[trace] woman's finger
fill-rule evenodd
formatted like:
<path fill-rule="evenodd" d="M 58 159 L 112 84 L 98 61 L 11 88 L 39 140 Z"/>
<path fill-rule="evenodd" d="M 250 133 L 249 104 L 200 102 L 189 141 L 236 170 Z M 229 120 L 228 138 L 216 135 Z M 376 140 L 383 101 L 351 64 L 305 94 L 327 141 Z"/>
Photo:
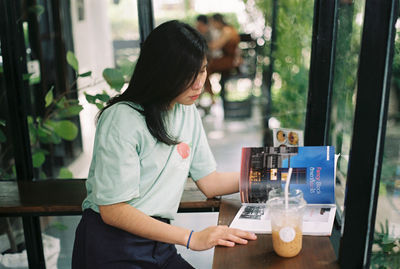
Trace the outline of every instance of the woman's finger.
<path fill-rule="evenodd" d="M 240 244 L 247 244 L 248 242 L 248 241 L 233 234 L 228 234 L 227 238 L 226 239 L 232 242 L 234 242 Z"/>
<path fill-rule="evenodd" d="M 231 247 L 235 246 L 235 243 L 227 240 L 222 239 L 218 239 L 217 241 L 217 245 L 225 246 L 227 247 Z"/>
<path fill-rule="evenodd" d="M 236 236 L 244 239 L 253 240 L 257 239 L 257 237 L 254 233 L 248 232 L 242 230 L 236 229 L 230 229 L 232 234 L 236 235 Z"/>

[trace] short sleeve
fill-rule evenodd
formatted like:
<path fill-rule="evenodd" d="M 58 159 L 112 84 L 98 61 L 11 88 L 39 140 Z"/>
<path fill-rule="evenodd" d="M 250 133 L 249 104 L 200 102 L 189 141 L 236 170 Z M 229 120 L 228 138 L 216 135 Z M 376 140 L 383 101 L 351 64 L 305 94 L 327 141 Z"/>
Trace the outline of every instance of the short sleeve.
<path fill-rule="evenodd" d="M 197 122 L 193 142 L 194 143 L 193 148 L 194 149 L 193 156 L 189 172 L 189 177 L 196 181 L 210 174 L 216 170 L 216 162 L 212 152 L 209 146 L 207 138 L 202 124 L 201 119 L 196 109 L 196 118 Z"/>
<path fill-rule="evenodd" d="M 119 136 L 117 132 L 110 131 L 102 135 L 100 133 L 95 147 L 95 157 L 93 165 L 93 171 L 92 192 L 93 202 L 99 205 L 104 205 L 127 201 L 134 198 L 139 197 L 140 163 L 138 153 L 136 149 L 137 143 L 133 138 L 129 142 Z"/>

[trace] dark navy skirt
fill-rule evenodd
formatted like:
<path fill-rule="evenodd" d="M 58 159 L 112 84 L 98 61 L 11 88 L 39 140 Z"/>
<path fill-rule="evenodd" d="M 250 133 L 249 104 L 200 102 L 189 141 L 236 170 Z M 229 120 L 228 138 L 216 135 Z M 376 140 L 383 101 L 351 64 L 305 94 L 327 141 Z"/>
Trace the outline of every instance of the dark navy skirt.
<path fill-rule="evenodd" d="M 76 232 L 72 260 L 72 269 L 91 268 L 99 269 L 106 268 L 115 269 L 124 268 L 172 268 L 176 269 L 185 268 L 194 268 L 178 254 L 175 245 L 160 242 L 140 237 L 106 224 L 102 220 L 100 214 L 90 209 L 86 209 L 78 226 Z M 169 220 L 158 218 L 156 219 L 169 223 Z"/>

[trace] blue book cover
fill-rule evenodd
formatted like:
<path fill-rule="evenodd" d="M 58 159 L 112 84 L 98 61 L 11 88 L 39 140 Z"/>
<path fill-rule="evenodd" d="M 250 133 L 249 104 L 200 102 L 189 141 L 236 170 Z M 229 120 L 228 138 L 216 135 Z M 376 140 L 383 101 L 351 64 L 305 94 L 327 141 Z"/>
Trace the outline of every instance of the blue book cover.
<path fill-rule="evenodd" d="M 288 167 L 292 168 L 292 175 L 290 181 L 290 188 L 301 189 L 304 195 L 304 199 L 310 204 L 335 204 L 335 180 L 334 176 L 335 156 L 335 151 L 333 146 L 284 147 L 252 147 L 242 148 L 242 153 L 240 183 L 240 192 L 242 203 L 266 203 L 269 191 L 275 188 L 284 188 L 285 183 L 288 175 Z"/>

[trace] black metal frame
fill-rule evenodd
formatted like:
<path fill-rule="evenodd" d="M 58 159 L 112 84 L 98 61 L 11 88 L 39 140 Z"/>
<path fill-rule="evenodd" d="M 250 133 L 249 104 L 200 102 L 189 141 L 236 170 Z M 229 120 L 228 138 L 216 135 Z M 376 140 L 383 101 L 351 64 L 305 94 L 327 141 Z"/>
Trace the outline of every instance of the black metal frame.
<path fill-rule="evenodd" d="M 142 44 L 149 34 L 154 28 L 154 20 L 153 9 L 152 0 L 141 0 L 137 2 L 138 13 L 139 21 L 140 42 L 141 46 Z"/>
<path fill-rule="evenodd" d="M 357 97 L 354 120 L 353 134 L 346 189 L 344 229 L 339 252 L 339 263 L 342 268 L 369 268 L 372 243 L 374 233 L 376 210 L 378 196 L 384 145 L 392 63 L 395 31 L 395 25 L 398 15 L 398 0 L 366 0 L 364 24 L 360 57 L 359 61 Z"/>
<path fill-rule="evenodd" d="M 14 150 L 16 166 L 16 171 L 19 179 L 26 180 L 32 180 L 33 174 L 29 137 L 26 115 L 26 102 L 24 87 L 24 83 L 22 76 L 26 72 L 26 62 L 20 58 L 25 55 L 24 39 L 23 35 L 21 22 L 12 24 L 11 21 L 17 22 L 18 20 L 16 13 L 17 6 L 19 1 L 8 1 L 2 0 L 0 3 L 1 20 L 0 21 L 0 34 L 3 58 L 5 81 L 10 120 L 11 124 L 10 127 L 15 145 Z"/>
<path fill-rule="evenodd" d="M 269 52 L 269 64 L 267 69 L 264 69 L 262 75 L 263 79 L 263 83 L 262 85 L 264 94 L 266 95 L 266 105 L 263 111 L 264 115 L 263 120 L 264 131 L 263 138 L 263 146 L 273 146 L 272 132 L 269 128 L 269 120 L 271 116 L 272 96 L 271 92 L 272 84 L 272 74 L 273 76 L 275 58 L 274 56 L 276 48 L 277 33 L 277 29 L 276 25 L 278 12 L 278 0 L 272 0 L 271 5 L 272 3 L 271 10 L 272 8 L 271 17 L 272 15 L 271 22 L 271 36 Z"/>
<path fill-rule="evenodd" d="M 339 0 L 326 1 L 320 0 L 315 0 L 314 5 L 313 30 L 312 38 L 311 61 L 309 75 L 309 86 L 307 104 L 307 109 L 305 123 L 305 131 L 304 142 L 305 146 L 311 146 L 328 145 L 331 107 L 331 99 L 333 88 L 336 42 L 337 30 L 338 10 Z M 341 223 L 336 217 L 333 229 L 331 239 L 332 244 L 337 256 L 339 247 Z"/>
<path fill-rule="evenodd" d="M 10 128 L 13 139 L 14 158 L 16 165 L 17 180 L 33 180 L 33 170 L 30 147 L 29 135 L 25 99 L 26 101 L 25 91 L 26 83 L 23 79 L 23 74 L 27 73 L 26 68 L 24 40 L 22 29 L 21 19 L 17 17 L 17 10 L 20 10 L 19 1 L 14 1 L 0 0 L 0 35 L 4 68 L 5 80 L 7 94 L 9 114 L 9 118 L 11 123 Z M 29 267 L 31 268 L 45 268 L 45 264 L 39 217 L 22 217 Z"/>
<path fill-rule="evenodd" d="M 311 146 L 328 145 L 329 131 L 332 92 L 334 69 L 336 40 L 337 24 L 337 18 L 338 0 L 315 0 L 311 56 L 311 61 L 309 75 L 309 87 L 307 105 L 307 110 L 305 124 L 305 128 L 304 145 Z"/>

